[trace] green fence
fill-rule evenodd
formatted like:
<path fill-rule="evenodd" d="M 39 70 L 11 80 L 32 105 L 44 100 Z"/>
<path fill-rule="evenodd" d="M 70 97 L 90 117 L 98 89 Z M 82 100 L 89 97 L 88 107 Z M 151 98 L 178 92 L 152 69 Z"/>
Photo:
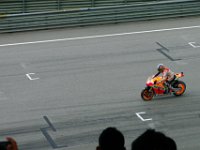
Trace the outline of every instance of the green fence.
<path fill-rule="evenodd" d="M 200 0 L 191 0 L 189 1 L 180 1 L 176 2 L 172 1 L 160 2 L 154 2 L 146 4 L 128 5 L 116 6 L 108 7 L 86 8 L 79 9 L 67 11 L 66 10 L 60 11 L 54 11 L 34 13 L 15 14 L 5 15 L 0 15 L 0 33 L 10 32 L 23 31 L 43 29 L 47 29 L 65 27 L 70 27 L 91 25 L 95 25 L 113 23 L 117 23 L 133 21 L 144 20 L 156 19 L 165 18 L 179 17 L 188 16 L 200 15 Z"/>
<path fill-rule="evenodd" d="M 154 1 L 152 0 L 0 0 L 0 14 L 10 14 L 23 13 L 40 12 L 56 10 L 68 9 L 66 10 L 77 8 L 88 8 L 95 7 L 110 6 L 123 5 L 127 5 L 136 3 L 140 3 Z M 166 0 L 156 0 L 158 1 L 164 1 Z"/>

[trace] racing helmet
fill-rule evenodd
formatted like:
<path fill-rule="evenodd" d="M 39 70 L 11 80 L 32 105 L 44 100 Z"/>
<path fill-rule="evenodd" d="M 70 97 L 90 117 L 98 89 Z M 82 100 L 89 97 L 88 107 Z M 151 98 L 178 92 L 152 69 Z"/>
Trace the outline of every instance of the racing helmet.
<path fill-rule="evenodd" d="M 157 67 L 158 72 L 163 72 L 165 68 L 163 64 L 158 64 Z"/>

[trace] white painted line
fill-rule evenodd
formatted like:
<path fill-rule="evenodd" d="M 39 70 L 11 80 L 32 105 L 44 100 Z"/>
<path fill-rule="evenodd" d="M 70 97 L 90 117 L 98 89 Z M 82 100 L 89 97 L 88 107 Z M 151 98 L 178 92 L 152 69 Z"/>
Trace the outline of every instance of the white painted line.
<path fill-rule="evenodd" d="M 65 41 L 81 40 L 90 39 L 100 38 L 109 37 L 122 36 L 127 35 L 142 34 L 146 33 L 161 32 L 167 31 L 180 30 L 189 29 L 200 28 L 200 26 L 190 26 L 186 27 L 179 27 L 175 28 L 159 29 L 154 30 L 140 31 L 135 32 L 121 33 L 108 34 L 102 35 L 95 35 L 91 36 L 75 37 L 69 38 L 57 39 L 47 40 L 37 41 L 23 42 L 19 43 L 15 43 L 1 44 L 0 47 L 14 46 L 21 45 L 35 44 L 42 43 L 58 42 Z"/>
<path fill-rule="evenodd" d="M 189 42 L 188 44 L 192 46 L 194 48 L 199 48 L 200 46 L 194 45 L 197 43 L 195 42 Z"/>
<path fill-rule="evenodd" d="M 142 114 L 146 114 L 146 112 L 139 112 L 135 114 L 137 115 L 138 119 L 139 118 L 143 121 L 149 121 L 153 119 L 151 118 L 145 119 L 140 115 Z"/>
<path fill-rule="evenodd" d="M 40 78 L 33 78 L 30 76 L 36 74 L 34 73 L 29 73 L 25 75 L 27 76 L 27 78 L 32 81 L 33 80 L 38 80 Z"/>
<path fill-rule="evenodd" d="M 196 42 L 189 42 L 188 44 L 194 48 L 195 48 L 195 45 L 192 45 Z"/>

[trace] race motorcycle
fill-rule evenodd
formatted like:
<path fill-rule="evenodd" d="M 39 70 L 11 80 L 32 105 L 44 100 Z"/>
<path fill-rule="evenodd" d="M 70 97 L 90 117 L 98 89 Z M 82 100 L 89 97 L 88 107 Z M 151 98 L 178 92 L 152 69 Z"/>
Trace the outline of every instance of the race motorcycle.
<path fill-rule="evenodd" d="M 165 88 L 163 84 L 163 82 L 158 82 L 162 80 L 162 77 L 160 76 L 155 77 L 153 76 L 149 77 L 146 82 L 146 88 L 142 90 L 141 95 L 142 99 L 145 101 L 149 101 L 153 99 L 153 97 L 158 96 L 166 95 L 170 95 L 173 94 L 175 96 L 180 96 L 185 92 L 186 88 L 186 84 L 182 81 L 178 80 L 185 75 L 184 74 L 182 71 L 181 73 L 177 73 L 175 74 L 175 78 L 171 84 L 170 87 L 168 85 L 168 91 L 166 94 Z"/>

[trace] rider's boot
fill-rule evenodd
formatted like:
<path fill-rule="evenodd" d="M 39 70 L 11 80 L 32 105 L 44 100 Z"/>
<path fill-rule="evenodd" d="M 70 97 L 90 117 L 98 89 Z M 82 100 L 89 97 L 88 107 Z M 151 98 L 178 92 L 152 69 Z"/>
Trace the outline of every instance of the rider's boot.
<path fill-rule="evenodd" d="M 164 84 L 165 91 L 164 94 L 168 94 L 170 92 L 170 88 L 169 87 L 167 84 Z"/>
<path fill-rule="evenodd" d="M 170 91 L 170 89 L 169 88 L 165 88 L 165 90 L 164 94 L 168 94 Z"/>
<path fill-rule="evenodd" d="M 175 91 L 171 85 L 169 85 L 168 87 L 169 89 L 170 94 L 171 93 L 175 92 Z"/>
<path fill-rule="evenodd" d="M 164 94 L 169 94 L 169 90 L 167 90 L 169 89 L 165 90 Z"/>

